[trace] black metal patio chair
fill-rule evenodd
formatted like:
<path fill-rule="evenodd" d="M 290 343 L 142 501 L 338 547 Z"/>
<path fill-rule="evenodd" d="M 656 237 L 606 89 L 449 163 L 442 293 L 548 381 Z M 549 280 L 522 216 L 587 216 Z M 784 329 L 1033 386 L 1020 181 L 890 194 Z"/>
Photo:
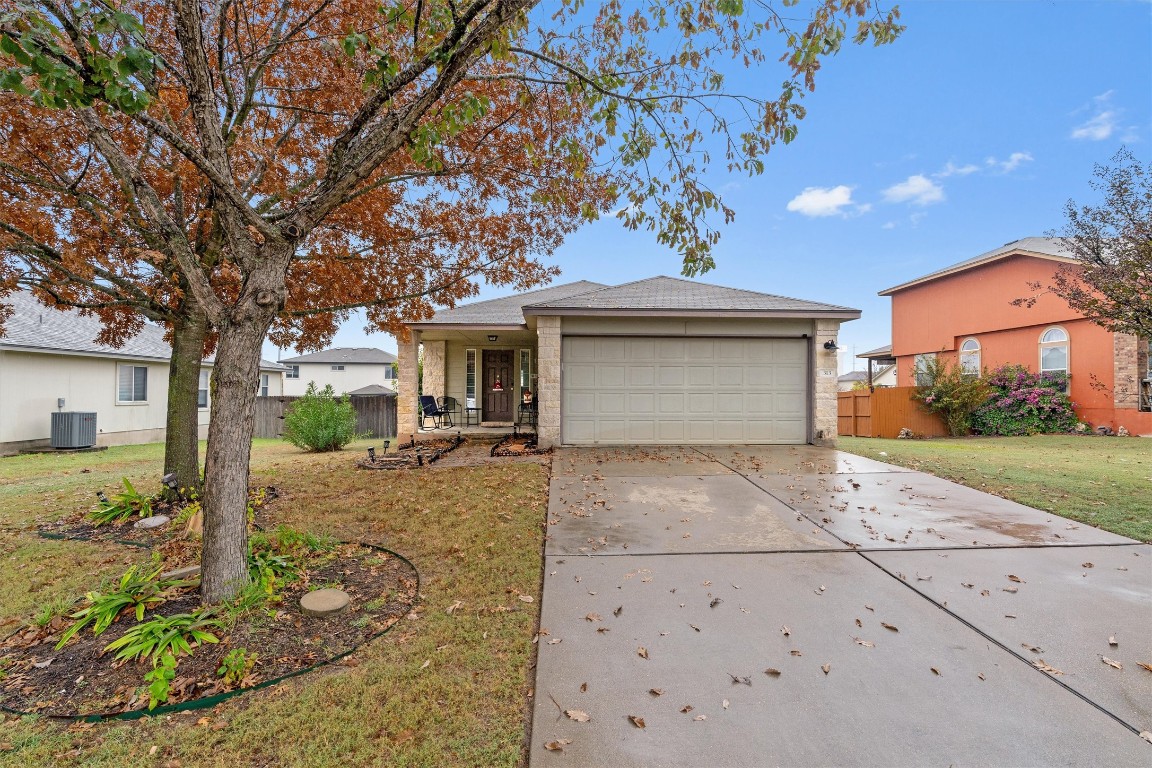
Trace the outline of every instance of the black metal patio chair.
<path fill-rule="evenodd" d="M 419 397 L 420 415 L 420 429 L 427 429 L 426 421 L 432 418 L 433 428 L 440 429 L 443 425 L 444 410 L 443 412 L 438 405 L 435 397 L 431 395 L 423 395 Z"/>
<path fill-rule="evenodd" d="M 440 398 L 438 402 L 442 415 L 441 421 L 444 426 L 452 427 L 455 426 L 455 418 L 459 415 L 460 411 L 459 401 L 455 398 L 449 396 L 445 396 Z"/>

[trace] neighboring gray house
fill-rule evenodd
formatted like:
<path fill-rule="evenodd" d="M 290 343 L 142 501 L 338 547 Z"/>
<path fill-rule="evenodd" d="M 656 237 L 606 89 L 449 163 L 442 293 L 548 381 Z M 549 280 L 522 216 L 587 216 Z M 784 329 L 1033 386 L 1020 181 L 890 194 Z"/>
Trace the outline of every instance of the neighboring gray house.
<path fill-rule="evenodd" d="M 423 393 L 437 397 L 452 396 L 485 426 L 512 424 L 523 397 L 530 392 L 538 410 L 538 433 L 541 444 L 799 444 L 834 440 L 836 433 L 836 337 L 841 322 L 860 317 L 860 310 L 667 277 L 657 277 L 617 286 L 578 282 L 443 310 L 428 320 L 408 323 L 410 339 L 400 341 L 399 434 L 418 432 L 417 354 L 423 346 Z"/>
<path fill-rule="evenodd" d="M 102 446 L 163 441 L 165 433 L 170 350 L 161 327 L 146 323 L 139 333 L 117 348 L 94 342 L 102 327 L 100 319 L 72 310 L 61 311 L 41 304 L 28 292 L 16 292 L 0 300 L 13 309 L 0 338 L 0 454 L 50 445 L 51 413 L 59 410 L 97 413 L 97 444 Z M 254 384 L 258 394 L 281 395 L 282 366 L 262 360 L 260 380 Z M 204 437 L 209 418 L 209 378 L 213 359 L 207 358 L 200 374 L 200 405 L 198 422 Z"/>
<path fill-rule="evenodd" d="M 334 348 L 280 360 L 281 364 L 286 367 L 284 396 L 299 396 L 304 394 L 310 381 L 315 383 L 320 390 L 330 383 L 337 394 L 350 393 L 373 385 L 383 387 L 392 392 L 396 391 L 396 356 L 378 348 Z"/>

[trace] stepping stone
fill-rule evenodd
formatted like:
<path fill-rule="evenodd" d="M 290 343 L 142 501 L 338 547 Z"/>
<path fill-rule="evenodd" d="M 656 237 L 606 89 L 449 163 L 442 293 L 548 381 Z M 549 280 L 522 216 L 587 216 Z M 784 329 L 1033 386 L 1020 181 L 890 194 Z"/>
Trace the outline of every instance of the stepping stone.
<path fill-rule="evenodd" d="M 134 528 L 141 529 L 151 529 L 160 527 L 170 522 L 170 518 L 165 515 L 155 515 L 150 517 L 144 518 L 138 521 L 134 524 Z"/>
<path fill-rule="evenodd" d="M 350 596 L 342 590 L 327 588 L 307 593 L 300 600 L 300 607 L 306 615 L 317 617 L 325 617 L 335 615 L 346 609 L 350 603 Z"/>
<path fill-rule="evenodd" d="M 197 565 L 192 565 L 169 571 L 161 574 L 160 580 L 186 580 L 194 578 L 199 578 L 201 571 L 201 566 Z"/>

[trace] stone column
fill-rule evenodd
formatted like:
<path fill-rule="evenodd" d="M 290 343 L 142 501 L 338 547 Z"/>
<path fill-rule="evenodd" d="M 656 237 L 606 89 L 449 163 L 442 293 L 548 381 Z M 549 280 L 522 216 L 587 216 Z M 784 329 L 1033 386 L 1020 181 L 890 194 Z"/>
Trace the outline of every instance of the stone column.
<path fill-rule="evenodd" d="M 419 419 L 417 398 L 419 390 L 418 373 L 418 351 L 420 344 L 420 332 L 406 329 L 398 337 L 398 348 L 397 363 L 398 371 L 397 390 L 398 394 L 397 405 L 397 438 L 402 442 L 418 432 Z"/>
<path fill-rule="evenodd" d="M 836 351 L 824 349 L 824 344 L 828 341 L 837 339 L 840 324 L 838 320 L 818 319 L 814 321 L 815 327 L 812 380 L 813 384 L 813 444 L 834 447 L 837 436 L 837 382 L 838 360 Z"/>
<path fill-rule="evenodd" d="M 434 396 L 438 399 L 446 395 L 445 384 L 446 341 L 423 341 L 422 394 Z"/>
<path fill-rule="evenodd" d="M 1114 408 L 1119 409 L 1138 409 L 1140 380 L 1144 377 L 1140 374 L 1139 362 L 1138 337 L 1128 334 L 1114 333 L 1114 375 L 1113 388 Z"/>
<path fill-rule="evenodd" d="M 538 345 L 537 352 L 538 357 L 537 366 L 538 377 L 536 394 L 538 406 L 538 421 L 537 428 L 538 444 L 542 447 L 552 447 L 560 442 L 560 409 L 561 405 L 560 388 L 561 356 L 561 318 L 553 316 L 537 316 Z"/>

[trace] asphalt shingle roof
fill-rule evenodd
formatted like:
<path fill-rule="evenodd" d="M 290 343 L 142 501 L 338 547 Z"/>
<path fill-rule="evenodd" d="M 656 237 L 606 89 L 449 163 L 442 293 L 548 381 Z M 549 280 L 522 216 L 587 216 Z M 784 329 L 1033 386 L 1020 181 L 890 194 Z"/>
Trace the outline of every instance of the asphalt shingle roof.
<path fill-rule="evenodd" d="M 377 348 L 360 348 L 333 348 L 280 360 L 282 364 L 290 365 L 311 363 L 368 364 L 390 364 L 397 361 L 397 356 Z"/>
<path fill-rule="evenodd" d="M 530 304 L 565 298 L 607 287 L 602 284 L 588 281 L 579 281 L 500 298 L 461 305 L 454 308 L 439 311 L 429 320 L 421 322 L 433 324 L 491 325 L 521 325 L 525 323 L 523 307 Z M 413 323 L 418 326 L 423 323 Z"/>
<path fill-rule="evenodd" d="M 1074 254 L 1065 247 L 1060 238 L 1038 237 L 1027 237 L 1009 243 L 970 259 L 959 262 L 952 265 L 881 291 L 878 295 L 886 295 L 894 291 L 966 269 L 998 258 L 1017 251 L 1022 251 L 1067 259 L 1073 258 Z"/>
<path fill-rule="evenodd" d="M 140 332 L 117 348 L 94 341 L 102 329 L 100 318 L 91 315 L 85 316 L 75 309 L 61 310 L 46 306 L 35 299 L 31 292 L 19 291 L 4 297 L 0 302 L 11 306 L 14 313 L 5 321 L 4 332 L 0 336 L 0 348 L 16 350 L 71 352 L 84 355 L 94 355 L 125 359 L 143 359 L 169 362 L 172 348 L 164 340 L 164 329 L 146 322 Z M 261 370 L 284 370 L 282 365 L 261 359 Z M 212 363 L 213 357 L 206 357 L 205 362 Z"/>
<path fill-rule="evenodd" d="M 850 308 L 775 295 L 702 283 L 679 278 L 659 276 L 617 286 L 610 286 L 581 294 L 531 304 L 528 309 L 536 314 L 541 309 L 634 310 L 705 311 L 796 312 L 859 312 Z"/>

